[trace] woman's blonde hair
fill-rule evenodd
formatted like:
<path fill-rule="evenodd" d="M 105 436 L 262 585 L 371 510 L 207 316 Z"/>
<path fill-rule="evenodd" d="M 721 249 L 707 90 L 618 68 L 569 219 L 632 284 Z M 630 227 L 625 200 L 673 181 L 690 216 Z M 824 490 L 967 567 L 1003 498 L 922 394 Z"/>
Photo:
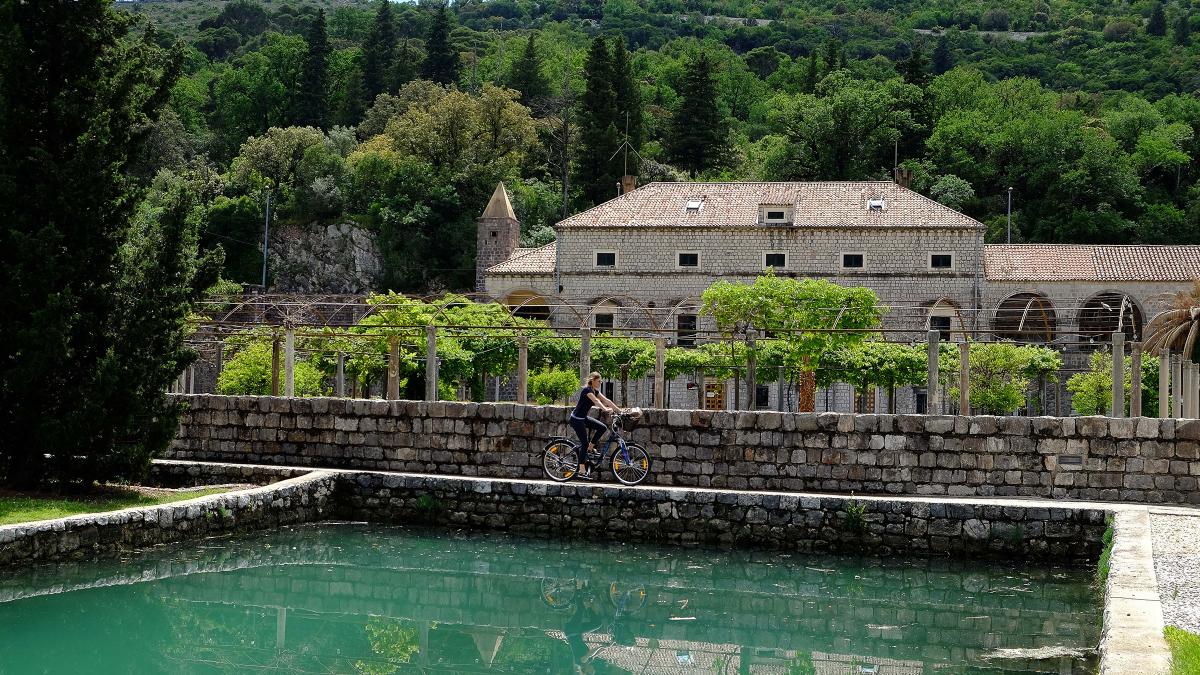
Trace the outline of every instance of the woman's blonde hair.
<path fill-rule="evenodd" d="M 590 383 L 595 380 L 601 379 L 600 373 L 594 371 L 589 374 L 586 383 Z"/>

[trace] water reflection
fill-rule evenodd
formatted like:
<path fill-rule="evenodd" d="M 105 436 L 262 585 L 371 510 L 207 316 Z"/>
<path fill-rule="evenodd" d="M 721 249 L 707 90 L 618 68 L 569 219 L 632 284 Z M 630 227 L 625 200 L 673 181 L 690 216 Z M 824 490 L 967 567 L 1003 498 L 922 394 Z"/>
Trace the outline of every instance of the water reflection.
<path fill-rule="evenodd" d="M 182 550 L 160 549 L 122 560 L 33 568 L 0 581 L 0 673 L 132 672 L 507 673 L 672 673 L 679 672 L 861 674 L 1086 672 L 1099 632 L 1099 607 L 1086 570 L 1048 570 L 934 561 L 891 561 L 522 540 L 494 535 L 469 536 L 368 526 L 325 525 L 208 542 Z M 1049 658 L 994 658 L 1006 650 L 1044 648 Z"/>

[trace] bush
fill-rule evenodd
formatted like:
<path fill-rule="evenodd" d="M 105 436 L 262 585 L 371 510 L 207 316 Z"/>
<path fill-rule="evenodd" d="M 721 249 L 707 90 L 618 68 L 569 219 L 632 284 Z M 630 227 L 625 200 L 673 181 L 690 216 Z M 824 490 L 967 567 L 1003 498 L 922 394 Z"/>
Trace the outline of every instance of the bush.
<path fill-rule="evenodd" d="M 581 382 L 577 373 L 559 369 L 552 369 L 530 375 L 529 381 L 530 392 L 535 400 L 540 404 L 545 405 L 568 399 L 577 389 L 581 388 Z"/>
<path fill-rule="evenodd" d="M 229 395 L 271 395 L 272 349 L 270 342 L 257 342 L 246 346 L 227 362 L 218 377 L 217 386 L 218 393 Z M 295 392 L 296 396 L 320 396 L 329 393 L 323 386 L 324 375 L 313 362 L 297 360 L 294 368 Z M 282 391 L 283 384 L 282 364 L 281 365 L 280 386 Z"/>

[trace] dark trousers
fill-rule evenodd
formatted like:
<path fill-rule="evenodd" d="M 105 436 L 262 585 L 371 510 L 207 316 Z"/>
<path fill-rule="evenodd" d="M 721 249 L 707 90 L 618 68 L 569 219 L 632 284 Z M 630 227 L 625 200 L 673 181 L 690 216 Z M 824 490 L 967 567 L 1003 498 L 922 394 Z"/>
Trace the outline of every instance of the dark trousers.
<path fill-rule="evenodd" d="M 586 452 L 588 444 L 588 428 L 593 429 L 592 444 L 598 448 L 601 438 L 607 430 L 607 426 L 599 420 L 591 417 L 586 417 L 582 419 L 576 417 L 572 415 L 569 419 L 570 425 L 576 433 L 579 440 L 580 454 L 580 459 L 583 464 L 587 462 Z"/>

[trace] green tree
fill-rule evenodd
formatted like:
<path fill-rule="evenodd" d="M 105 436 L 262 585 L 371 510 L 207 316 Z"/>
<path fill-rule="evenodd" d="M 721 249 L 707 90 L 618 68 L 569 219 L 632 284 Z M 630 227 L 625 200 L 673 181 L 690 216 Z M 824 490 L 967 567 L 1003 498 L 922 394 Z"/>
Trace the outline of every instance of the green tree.
<path fill-rule="evenodd" d="M 694 176 L 698 173 L 721 165 L 725 160 L 727 150 L 728 122 L 718 103 L 715 78 L 716 65 L 704 50 L 688 59 L 680 89 L 680 99 L 672 120 L 668 144 L 669 153 L 674 163 Z"/>
<path fill-rule="evenodd" d="M 1147 34 L 1155 36 L 1165 36 L 1167 28 L 1167 24 L 1164 10 L 1161 2 L 1154 2 L 1151 9 L 1151 13 L 1146 28 Z"/>
<path fill-rule="evenodd" d="M 422 78 L 442 84 L 456 84 L 459 78 L 460 66 L 460 56 L 450 43 L 450 31 L 449 10 L 444 4 L 435 9 L 426 39 L 426 55 L 421 68 Z"/>
<path fill-rule="evenodd" d="M 973 342 L 970 347 L 969 362 L 969 391 L 971 405 L 987 414 L 1002 415 L 1011 414 L 1028 405 L 1028 393 L 1033 383 L 1054 375 L 1062 366 L 1061 356 L 1057 351 L 1044 347 L 1018 345 L 1006 342 Z M 941 347 L 939 376 L 951 399 L 959 396 L 959 358 L 957 345 L 943 342 Z"/>
<path fill-rule="evenodd" d="M 548 405 L 563 402 L 569 402 L 569 397 L 581 388 L 578 372 L 559 369 L 550 369 L 542 371 L 531 373 L 529 379 L 530 394 L 540 405 Z"/>
<path fill-rule="evenodd" d="M 1176 45 L 1187 46 L 1191 44 L 1191 20 L 1190 13 L 1185 10 L 1178 17 L 1175 24 L 1173 34 L 1173 40 Z"/>
<path fill-rule="evenodd" d="M 272 391 L 273 348 L 269 340 L 259 339 L 242 346 L 225 363 L 217 380 L 217 392 L 226 395 L 270 395 Z M 305 397 L 328 395 L 329 391 L 324 384 L 324 374 L 315 363 L 307 359 L 296 359 L 293 371 L 295 395 Z"/>
<path fill-rule="evenodd" d="M 509 85 L 514 89 L 521 92 L 521 103 L 527 106 L 533 106 L 549 96 L 550 92 L 549 84 L 543 71 L 542 59 L 537 46 L 536 33 L 530 32 L 525 46 L 520 56 L 514 63 L 509 78 Z"/>
<path fill-rule="evenodd" d="M 372 102 L 378 95 L 391 89 L 391 71 L 393 66 L 397 42 L 394 22 L 391 11 L 391 0 L 380 0 L 371 30 L 363 47 L 363 91 L 366 104 Z"/>
<path fill-rule="evenodd" d="M 634 152 L 640 152 L 645 138 L 643 116 L 643 104 L 640 87 L 634 75 L 629 53 L 622 39 L 618 38 L 611 43 L 611 64 L 612 82 L 615 98 L 615 115 L 614 122 L 623 140 L 628 133 L 627 139 Z M 628 159 L 628 174 L 638 175 L 638 156 L 630 152 Z"/>
<path fill-rule="evenodd" d="M 305 59 L 301 81 L 302 87 L 297 97 L 297 109 L 294 120 L 297 125 L 315 127 L 323 129 L 329 127 L 329 110 L 328 106 L 329 84 L 329 68 L 328 63 L 330 51 L 326 30 L 325 12 L 319 9 L 317 15 L 312 23 L 307 38 L 308 51 Z"/>
<path fill-rule="evenodd" d="M 177 185 L 162 185 L 139 208 L 134 183 L 122 174 L 178 78 L 182 51 L 163 53 L 152 30 L 139 37 L 128 33 L 132 20 L 102 0 L 82 0 L 74 3 L 0 3 L 0 199 L 0 286 L 8 290 L 0 299 L 7 327 L 0 336 L 0 410 L 0 482 L 29 485 L 41 482 L 73 483 L 141 477 L 153 455 L 167 448 L 178 422 L 178 407 L 163 392 L 195 355 L 182 344 L 191 303 L 215 280 L 219 256 L 198 258 L 196 243 L 199 216 L 193 194 Z"/>
<path fill-rule="evenodd" d="M 926 346 L 922 344 L 909 345 L 873 340 L 857 343 L 820 355 L 818 385 L 827 386 L 839 381 L 851 384 L 860 397 L 861 411 L 865 412 L 865 396 L 872 387 L 883 387 L 888 391 L 889 412 L 895 413 L 895 391 L 897 387 L 923 385 L 927 375 L 927 359 Z"/>
<path fill-rule="evenodd" d="M 815 91 L 817 83 L 820 78 L 819 73 L 819 69 L 816 50 L 810 52 L 805 72 L 803 82 L 803 93 L 811 94 Z"/>
<path fill-rule="evenodd" d="M 928 64 L 924 54 L 923 42 L 917 41 L 912 45 L 909 57 L 898 64 L 897 69 L 904 81 L 923 89 L 928 83 L 930 78 L 927 68 Z"/>
<path fill-rule="evenodd" d="M 950 70 L 954 65 L 953 55 L 950 46 L 948 37 L 943 35 L 938 38 L 932 57 L 932 69 L 934 75 L 940 75 Z"/>
<path fill-rule="evenodd" d="M 579 146 L 575 160 L 576 182 L 588 203 L 598 203 L 612 198 L 619 173 L 614 167 L 613 155 L 620 144 L 617 122 L 617 108 L 616 93 L 614 89 L 611 57 L 605 38 L 597 37 L 592 42 L 584 66 L 584 92 L 579 101 Z"/>
<path fill-rule="evenodd" d="M 1113 363 L 1112 353 L 1097 349 L 1090 358 L 1089 370 L 1072 375 L 1065 386 L 1072 396 L 1072 406 L 1079 415 L 1108 415 L 1112 409 Z M 1142 386 L 1143 413 L 1152 415 L 1156 414 L 1158 406 L 1159 359 L 1144 356 L 1142 360 L 1141 382 Z M 1126 392 L 1131 391 L 1132 358 L 1127 356 L 1124 360 L 1124 383 Z M 1124 414 L 1131 414 L 1129 397 L 1126 396 Z"/>

